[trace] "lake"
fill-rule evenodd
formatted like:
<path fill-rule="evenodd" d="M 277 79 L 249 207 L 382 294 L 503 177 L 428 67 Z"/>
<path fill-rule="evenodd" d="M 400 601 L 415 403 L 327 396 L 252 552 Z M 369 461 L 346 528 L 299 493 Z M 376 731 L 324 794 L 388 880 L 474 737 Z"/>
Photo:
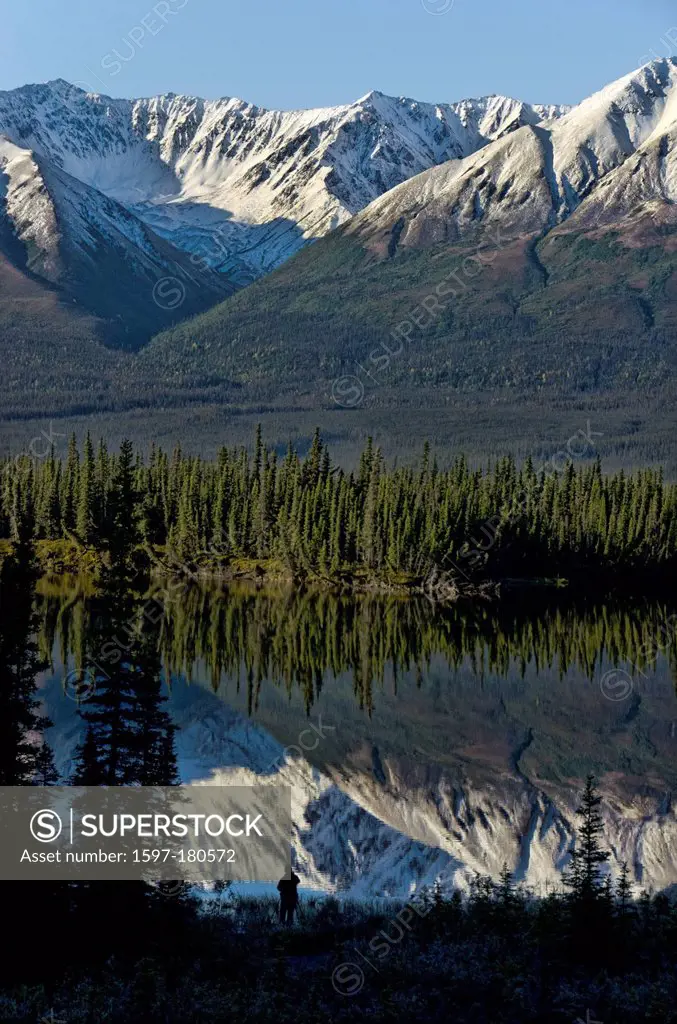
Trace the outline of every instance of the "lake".
<path fill-rule="evenodd" d="M 598 777 L 613 872 L 626 861 L 638 886 L 660 890 L 677 884 L 677 825 L 671 796 L 677 783 L 677 650 L 674 643 L 674 609 L 663 601 L 573 601 L 560 594 L 513 596 L 498 602 L 445 606 L 386 594 L 338 595 L 327 590 L 173 585 L 133 596 L 123 614 L 110 596 L 95 597 L 71 584 L 41 582 L 35 604 L 38 645 L 52 664 L 37 680 L 52 726 L 46 733 L 65 776 L 84 728 L 78 710 L 86 710 L 93 678 L 135 637 L 152 646 L 173 721 L 181 779 L 236 784 L 273 780 L 292 787 L 295 866 L 305 888 L 363 898 L 405 895 L 443 875 L 449 884 L 465 888 L 477 872 L 497 878 L 505 865 L 539 893 L 559 884 L 576 826 L 576 808 L 585 777 L 591 771 Z M 108 622 L 118 615 L 117 634 L 111 638 Z"/>

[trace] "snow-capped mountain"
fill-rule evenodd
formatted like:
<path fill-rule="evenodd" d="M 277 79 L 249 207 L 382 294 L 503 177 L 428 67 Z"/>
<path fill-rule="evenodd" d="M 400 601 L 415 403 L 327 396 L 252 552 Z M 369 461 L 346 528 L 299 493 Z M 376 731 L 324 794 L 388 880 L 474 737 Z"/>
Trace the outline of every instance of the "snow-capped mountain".
<path fill-rule="evenodd" d="M 677 59 L 658 60 L 622 78 L 555 120 L 524 124 L 468 156 L 428 170 L 388 192 L 355 217 L 349 228 L 379 249 L 430 245 L 480 241 L 497 248 L 516 238 L 541 235 L 571 219 L 571 230 L 620 223 L 630 214 L 655 213 L 661 207 L 665 215 L 677 196 Z"/>
<path fill-rule="evenodd" d="M 267 111 L 237 99 L 208 100 L 171 94 L 150 99 L 120 100 L 87 93 L 60 80 L 0 94 L 0 134 L 7 140 L 1 166 L 11 169 L 21 152 L 22 177 L 30 165 L 35 183 L 7 204 L 7 213 L 26 246 L 38 244 L 38 266 L 50 269 L 59 264 L 56 223 L 68 225 L 87 249 L 92 228 L 53 209 L 66 179 L 76 188 L 94 189 L 109 201 L 87 194 L 87 207 L 99 208 L 97 221 L 114 219 L 116 228 L 144 250 L 156 247 L 156 233 L 193 257 L 192 268 L 212 267 L 243 284 L 275 267 L 305 243 L 339 225 L 383 193 L 431 166 L 463 157 L 522 126 L 562 115 L 568 108 L 533 106 L 500 96 L 436 105 L 388 97 L 375 91 L 350 105 L 293 112 Z M 61 181 L 52 188 L 48 179 L 50 166 Z"/>
<path fill-rule="evenodd" d="M 230 294 L 234 288 L 227 279 L 206 268 L 200 274 L 186 253 L 175 248 L 120 203 L 68 173 L 54 161 L 0 137 L 0 210 L 5 223 L 4 237 L 10 239 L 6 252 L 18 268 L 59 289 L 78 304 L 102 318 L 102 336 L 136 347 L 138 341 L 173 322 L 172 296 L 180 296 L 183 315 L 202 310 Z"/>
<path fill-rule="evenodd" d="M 468 249 L 494 249 L 481 275 L 463 270 L 464 312 L 437 321 L 434 351 L 411 351 L 422 372 L 410 366 L 408 384 L 429 380 L 433 360 L 438 384 L 527 387 L 549 381 L 577 387 L 637 380 L 654 383 L 672 361 L 666 336 L 659 333 L 660 359 L 648 360 L 645 331 L 673 323 L 672 242 L 665 239 L 677 223 L 675 145 L 677 129 L 677 60 L 665 58 L 632 72 L 574 108 L 533 106 L 501 96 L 436 105 L 372 93 L 347 106 L 292 112 L 267 111 L 237 99 L 208 100 L 170 95 L 143 100 L 112 99 L 84 92 L 61 81 L 0 94 L 0 269 L 20 292 L 37 283 L 53 290 L 68 321 L 80 310 L 99 318 L 82 361 L 96 365 L 98 340 L 109 335 L 135 349 L 177 321 L 187 321 L 155 341 L 125 377 L 125 402 L 147 401 L 147 387 L 135 384 L 136 369 L 167 393 L 178 387 L 181 402 L 204 387 L 206 401 L 252 386 L 251 363 L 256 360 L 257 398 L 280 392 L 280 382 L 326 397 L 345 356 L 346 337 L 372 351 L 375 325 L 401 321 L 400 298 L 411 291 L 409 310 L 433 288 L 450 295 Z M 611 330 L 622 315 L 627 346 L 617 352 L 618 334 L 614 329 L 591 373 L 580 344 L 564 367 L 549 340 Z M 52 341 L 32 307 L 17 305 L 12 291 L 0 295 L 0 316 L 19 338 L 40 349 Z M 647 291 L 646 277 L 631 252 L 649 246 L 665 261 L 660 286 Z M 373 268 L 366 315 L 359 273 L 344 276 L 338 296 L 337 270 L 346 258 Z M 502 331 L 507 351 L 491 360 L 470 341 L 479 329 L 494 341 Z M 433 247 L 429 271 L 389 259 L 400 251 Z M 80 378 L 65 365 L 55 367 L 57 395 L 81 390 Z M 296 254 L 283 270 L 215 310 L 208 308 Z M 591 248 L 572 253 L 579 239 L 602 234 L 611 250 L 588 262 Z M 602 285 L 607 277 L 624 286 L 590 298 L 589 283 Z M 7 354 L 14 379 L 23 379 L 25 358 Z M 112 379 L 90 399 L 93 406 L 120 386 Z M 544 338 L 539 354 L 524 357 L 535 331 Z M 296 251 L 324 235 L 310 257 Z M 93 324 L 80 318 L 70 331 L 86 332 Z M 190 314 L 210 309 L 205 319 L 189 320 Z M 275 360 L 260 360 L 261 351 L 275 352 Z"/>

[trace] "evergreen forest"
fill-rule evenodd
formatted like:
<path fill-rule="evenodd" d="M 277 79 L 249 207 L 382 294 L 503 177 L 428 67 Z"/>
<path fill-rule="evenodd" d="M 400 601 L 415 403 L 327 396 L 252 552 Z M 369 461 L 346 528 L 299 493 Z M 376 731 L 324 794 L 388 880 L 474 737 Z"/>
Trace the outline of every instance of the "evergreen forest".
<path fill-rule="evenodd" d="M 222 447 L 213 462 L 176 450 L 169 454 L 153 445 L 145 458 L 128 440 L 115 452 L 87 436 L 81 451 L 72 437 L 66 459 L 20 457 L 0 463 L 0 545 L 35 548 L 55 566 L 65 550 L 77 569 L 93 561 L 128 571 L 154 568 L 177 573 L 249 571 L 261 576 L 273 573 L 297 580 L 419 582 L 443 577 L 463 583 L 485 580 L 590 580 L 629 576 L 671 579 L 677 554 L 677 484 L 666 482 L 660 468 L 606 475 L 599 460 L 566 458 L 555 466 L 503 457 L 478 469 L 461 455 L 442 468 L 426 446 L 416 466 L 391 466 L 369 439 L 353 473 L 334 463 L 318 431 L 303 459 L 291 445 L 282 454 L 265 446 L 259 429 L 252 449 Z"/>

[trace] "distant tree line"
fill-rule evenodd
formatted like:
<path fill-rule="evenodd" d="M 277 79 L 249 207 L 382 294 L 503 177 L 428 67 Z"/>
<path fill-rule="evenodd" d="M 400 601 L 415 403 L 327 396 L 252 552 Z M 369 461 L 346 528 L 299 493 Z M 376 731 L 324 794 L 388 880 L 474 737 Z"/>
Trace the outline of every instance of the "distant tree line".
<path fill-rule="evenodd" d="M 358 569 L 370 574 L 424 576 L 437 568 L 463 577 L 550 576 L 600 571 L 671 572 L 677 553 L 677 485 L 666 483 L 660 469 L 605 475 L 599 461 L 568 462 L 559 472 L 537 470 L 530 458 L 520 467 L 512 457 L 503 457 L 483 469 L 474 469 L 462 455 L 441 470 L 427 445 L 415 467 L 387 467 L 381 452 L 369 438 L 355 472 L 347 472 L 334 463 L 317 431 L 305 459 L 290 445 L 283 456 L 265 447 L 259 427 L 252 450 L 222 448 L 212 463 L 177 449 L 170 455 L 153 445 L 146 460 L 125 440 L 116 454 L 87 436 L 81 452 L 72 437 L 66 460 L 21 458 L 0 463 L 0 536 L 20 546 L 64 538 L 106 552 L 112 564 L 127 564 L 141 546 L 166 553 L 177 565 L 226 565 L 236 559 L 277 560 L 293 575 L 337 576 Z"/>

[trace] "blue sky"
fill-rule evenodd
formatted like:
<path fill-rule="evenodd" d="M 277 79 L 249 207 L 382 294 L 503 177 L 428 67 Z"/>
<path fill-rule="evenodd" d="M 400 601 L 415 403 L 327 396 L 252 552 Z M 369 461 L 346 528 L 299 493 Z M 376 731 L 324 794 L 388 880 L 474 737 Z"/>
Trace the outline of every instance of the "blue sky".
<path fill-rule="evenodd" d="M 441 102 L 498 91 L 534 102 L 575 102 L 654 56 L 677 54 L 677 8 L 672 0 L 400 0 L 149 0 L 11 0 L 3 6 L 0 40 L 0 89 L 60 77 L 86 88 L 116 96 L 144 96 L 170 91 L 213 97 L 238 96 L 264 106 L 286 109 L 348 102 L 375 88 L 387 93 Z"/>

